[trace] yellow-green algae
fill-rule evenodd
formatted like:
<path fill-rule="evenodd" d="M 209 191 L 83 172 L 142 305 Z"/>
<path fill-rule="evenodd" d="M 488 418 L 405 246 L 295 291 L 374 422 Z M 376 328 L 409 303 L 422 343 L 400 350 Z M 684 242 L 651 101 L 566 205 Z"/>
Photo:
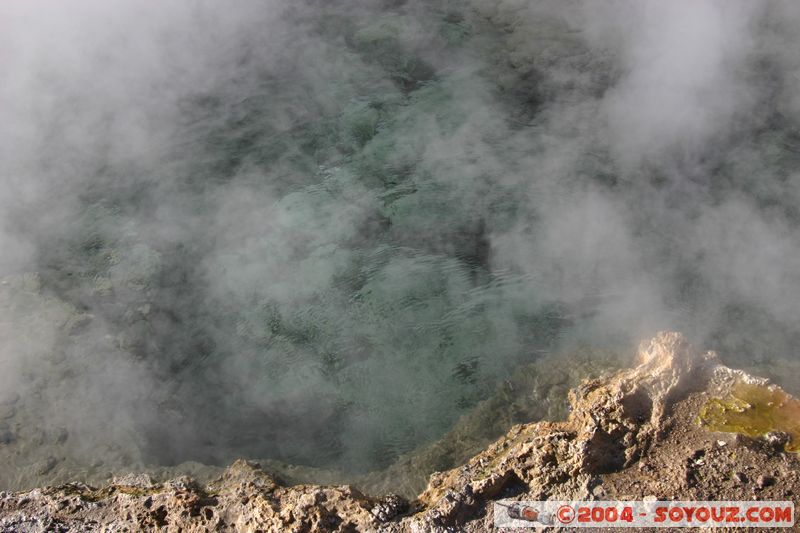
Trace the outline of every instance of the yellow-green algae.
<path fill-rule="evenodd" d="M 700 409 L 699 422 L 713 431 L 737 433 L 751 437 L 760 437 L 772 432 L 783 432 L 788 434 L 791 438 L 784 450 L 792 452 L 800 452 L 800 401 L 776 386 L 768 386 L 739 382 L 732 387 L 728 396 L 724 398 L 712 398 Z"/>

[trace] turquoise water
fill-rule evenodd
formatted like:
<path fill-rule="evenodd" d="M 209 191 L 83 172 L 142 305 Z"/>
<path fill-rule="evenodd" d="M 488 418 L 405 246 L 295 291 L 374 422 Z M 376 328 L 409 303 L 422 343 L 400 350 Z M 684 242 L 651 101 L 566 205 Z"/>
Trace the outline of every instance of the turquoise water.
<path fill-rule="evenodd" d="M 39 272 L 36 290 L 5 295 L 14 325 L 67 305 L 57 316 L 85 316 L 73 331 L 53 322 L 53 341 L 35 353 L 59 354 L 53 375 L 33 357 L 18 365 L 19 414 L 7 426 L 31 455 L 37 447 L 25 441 L 26 410 L 39 412 L 42 426 L 65 429 L 70 436 L 47 450 L 72 465 L 103 459 L 96 470 L 196 462 L 221 466 L 239 457 L 262 458 L 356 475 L 382 468 L 439 438 L 531 363 L 587 345 L 629 353 L 635 342 L 659 329 L 681 329 L 702 347 L 719 348 L 731 363 L 745 365 L 794 358 L 797 307 L 796 166 L 800 161 L 798 124 L 763 85 L 752 87 L 755 101 L 734 105 L 735 122 L 710 119 L 715 133 L 695 140 L 693 123 L 684 126 L 696 148 L 659 138 L 638 149 L 612 130 L 609 99 L 626 88 L 627 54 L 598 39 L 574 12 L 543 3 L 519 14 L 510 4 L 398 3 L 372 10 L 355 3 L 242 4 L 223 16 L 210 6 L 167 14 L 168 22 L 152 29 L 133 17 L 127 39 L 87 43 L 91 50 L 107 49 L 108 57 L 84 59 L 102 81 L 92 90 L 71 64 L 50 73 L 62 83 L 40 126 L 54 132 L 33 161 L 20 159 L 45 186 L 7 211 L 16 235 L 31 244 L 30 258 L 7 273 Z M 780 59 L 759 48 L 743 65 L 742 78 L 767 64 L 782 73 Z M 141 59 L 144 42 L 156 43 L 153 64 Z M 780 30 L 756 31 L 756 38 L 782 39 Z M 25 311 L 11 304 L 31 297 Z"/>

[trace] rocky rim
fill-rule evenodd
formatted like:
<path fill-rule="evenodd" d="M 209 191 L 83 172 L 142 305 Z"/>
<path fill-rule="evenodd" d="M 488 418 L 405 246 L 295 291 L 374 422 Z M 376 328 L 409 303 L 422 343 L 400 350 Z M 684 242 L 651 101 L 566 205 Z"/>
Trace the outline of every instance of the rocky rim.
<path fill-rule="evenodd" d="M 573 499 L 578 500 L 654 499 L 665 500 L 796 500 L 800 489 L 797 455 L 783 451 L 788 435 L 771 433 L 761 438 L 714 432 L 698 424 L 698 414 L 709 400 L 727 395 L 735 384 L 744 382 L 773 388 L 763 379 L 723 366 L 714 352 L 702 353 L 692 348 L 680 333 L 664 332 L 639 347 L 637 366 L 611 375 L 585 381 L 570 392 L 571 413 L 565 422 L 542 422 L 518 425 L 458 469 L 432 474 L 427 487 L 413 502 L 392 494 L 381 498 L 366 496 L 351 486 L 283 485 L 256 464 L 237 460 L 220 478 L 204 486 L 187 477 L 154 484 L 147 475 L 120 477 L 101 489 L 78 483 L 14 493 L 0 493 L 0 531 L 163 531 L 324 532 L 367 531 L 394 532 L 417 531 L 492 531 L 492 501 L 501 500 Z"/>

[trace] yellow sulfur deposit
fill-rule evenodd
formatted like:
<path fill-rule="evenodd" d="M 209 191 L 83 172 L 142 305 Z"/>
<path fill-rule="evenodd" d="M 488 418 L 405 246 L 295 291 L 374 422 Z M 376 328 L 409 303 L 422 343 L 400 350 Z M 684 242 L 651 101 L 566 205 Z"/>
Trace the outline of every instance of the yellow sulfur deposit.
<path fill-rule="evenodd" d="M 800 451 L 800 401 L 776 386 L 768 386 L 744 383 L 738 383 L 732 387 L 728 396 L 724 398 L 712 398 L 700 409 L 699 422 L 713 431 L 733 432 L 752 437 L 758 437 L 773 432 L 784 432 L 790 435 L 791 439 L 785 447 L 786 451 L 796 452 Z"/>

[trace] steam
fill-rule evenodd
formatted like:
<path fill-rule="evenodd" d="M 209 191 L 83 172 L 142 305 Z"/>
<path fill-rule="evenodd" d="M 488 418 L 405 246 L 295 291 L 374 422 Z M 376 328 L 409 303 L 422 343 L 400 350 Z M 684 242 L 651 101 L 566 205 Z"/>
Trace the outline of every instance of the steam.
<path fill-rule="evenodd" d="M 545 353 L 586 343 L 618 349 L 659 329 L 678 328 L 739 365 L 794 358 L 800 312 L 798 209 L 800 198 L 800 62 L 796 55 L 800 10 L 789 2 L 754 3 L 741 1 L 489 2 L 244 1 L 231 4 L 176 0 L 165 2 L 4 2 L 0 7 L 0 273 L 5 281 L 0 296 L 0 400 L 17 396 L 15 425 L 22 440 L 33 423 L 69 431 L 65 454 L 81 465 L 101 456 L 108 469 L 198 461 L 220 465 L 242 455 L 359 472 L 386 466 L 399 455 L 436 438 L 519 367 Z"/>
<path fill-rule="evenodd" d="M 738 2 L 702 2 L 696 5 L 680 1 L 667 3 L 645 2 L 628 4 L 637 21 L 634 29 L 626 32 L 620 27 L 608 28 L 613 31 L 622 31 L 622 75 L 604 100 L 604 110 L 607 114 L 612 148 L 622 165 L 640 165 L 644 160 L 666 155 L 698 159 L 711 141 L 725 136 L 734 127 L 736 119 L 747 120 L 758 94 L 743 75 L 755 55 L 752 30 L 758 7 L 752 3 Z M 607 40 L 608 36 L 600 34 L 599 41 Z"/>

